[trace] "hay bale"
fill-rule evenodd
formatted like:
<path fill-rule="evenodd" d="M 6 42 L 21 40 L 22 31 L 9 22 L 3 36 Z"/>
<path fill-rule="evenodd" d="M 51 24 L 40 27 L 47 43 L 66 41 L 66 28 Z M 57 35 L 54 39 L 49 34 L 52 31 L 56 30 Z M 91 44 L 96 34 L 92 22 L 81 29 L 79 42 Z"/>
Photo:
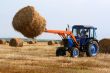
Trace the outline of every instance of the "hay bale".
<path fill-rule="evenodd" d="M 48 41 L 48 45 L 55 45 L 55 42 L 53 41 Z"/>
<path fill-rule="evenodd" d="M 55 41 L 55 44 L 59 44 L 59 42 L 57 41 Z"/>
<path fill-rule="evenodd" d="M 22 33 L 25 37 L 32 38 L 33 38 L 39 35 L 43 32 L 45 31 L 46 24 L 46 20 L 41 16 L 39 14 L 34 8 L 35 7 L 30 6 L 26 6 L 28 7 L 25 7 L 16 13 L 16 14 L 13 19 L 13 22 L 12 23 L 15 30 Z"/>
<path fill-rule="evenodd" d="M 0 39 L 0 44 L 6 44 L 6 41 L 2 39 Z"/>
<path fill-rule="evenodd" d="M 7 40 L 6 42 L 8 43 L 11 42 Z"/>
<path fill-rule="evenodd" d="M 10 41 L 9 45 L 15 47 L 22 47 L 23 45 L 23 40 L 19 38 L 12 38 Z"/>
<path fill-rule="evenodd" d="M 38 42 L 34 40 L 32 40 L 27 43 L 32 44 L 36 44 Z"/>
<path fill-rule="evenodd" d="M 102 53 L 110 53 L 110 39 L 103 39 L 99 41 L 99 45 L 100 49 L 99 51 Z"/>

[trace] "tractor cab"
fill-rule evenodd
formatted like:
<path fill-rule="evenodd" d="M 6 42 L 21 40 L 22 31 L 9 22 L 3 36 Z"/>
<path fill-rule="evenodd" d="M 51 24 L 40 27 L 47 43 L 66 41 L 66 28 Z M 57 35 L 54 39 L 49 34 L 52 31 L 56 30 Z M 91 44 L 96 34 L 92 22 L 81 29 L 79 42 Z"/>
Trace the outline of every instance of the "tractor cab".
<path fill-rule="evenodd" d="M 72 32 L 76 38 L 77 42 L 81 45 L 80 46 L 86 45 L 90 40 L 92 40 L 96 39 L 96 30 L 98 29 L 92 26 L 88 26 L 80 25 L 74 25 L 72 28 Z"/>
<path fill-rule="evenodd" d="M 73 33 L 76 38 L 91 38 L 95 39 L 96 37 L 96 30 L 98 29 L 92 26 L 88 26 L 80 25 L 75 25 L 72 27 L 72 31 Z"/>

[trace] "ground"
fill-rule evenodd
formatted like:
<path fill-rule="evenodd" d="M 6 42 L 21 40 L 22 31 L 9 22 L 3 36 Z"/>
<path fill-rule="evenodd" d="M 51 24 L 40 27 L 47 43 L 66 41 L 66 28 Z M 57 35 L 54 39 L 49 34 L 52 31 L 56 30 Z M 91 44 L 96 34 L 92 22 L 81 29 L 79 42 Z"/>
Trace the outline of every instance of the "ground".
<path fill-rule="evenodd" d="M 110 73 L 110 55 L 108 54 L 98 54 L 98 56 L 96 57 L 81 57 L 77 58 L 65 57 L 57 57 L 55 56 L 55 52 L 57 45 L 51 46 L 46 45 L 48 44 L 41 43 L 40 44 L 30 45 L 26 45 L 22 47 L 11 47 L 7 45 L 0 45 L 0 73 Z"/>

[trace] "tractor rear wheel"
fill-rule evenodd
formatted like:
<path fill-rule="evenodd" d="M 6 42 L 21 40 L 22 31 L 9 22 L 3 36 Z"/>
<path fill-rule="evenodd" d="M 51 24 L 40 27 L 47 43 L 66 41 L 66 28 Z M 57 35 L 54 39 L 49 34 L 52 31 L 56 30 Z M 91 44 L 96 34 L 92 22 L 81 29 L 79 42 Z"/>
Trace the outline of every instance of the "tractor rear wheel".
<path fill-rule="evenodd" d="M 97 42 L 96 41 L 92 41 L 92 42 L 88 44 L 88 46 L 86 54 L 88 57 L 93 57 L 97 55 L 99 51 L 99 46 Z"/>
<path fill-rule="evenodd" d="M 78 57 L 79 56 L 79 52 L 78 48 L 72 48 L 71 51 L 71 57 Z"/>
<path fill-rule="evenodd" d="M 64 47 L 58 47 L 56 51 L 56 56 L 65 56 L 66 55 L 66 51 Z"/>

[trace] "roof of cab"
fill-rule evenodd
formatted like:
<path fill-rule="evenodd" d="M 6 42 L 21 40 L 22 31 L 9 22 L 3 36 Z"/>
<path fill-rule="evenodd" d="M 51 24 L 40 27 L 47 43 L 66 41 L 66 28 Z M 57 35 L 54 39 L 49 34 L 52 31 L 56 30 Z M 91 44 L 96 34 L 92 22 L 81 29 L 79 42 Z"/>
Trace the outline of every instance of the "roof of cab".
<path fill-rule="evenodd" d="M 86 25 L 74 25 L 73 28 L 80 29 L 97 29 L 97 28 L 92 26 Z"/>

